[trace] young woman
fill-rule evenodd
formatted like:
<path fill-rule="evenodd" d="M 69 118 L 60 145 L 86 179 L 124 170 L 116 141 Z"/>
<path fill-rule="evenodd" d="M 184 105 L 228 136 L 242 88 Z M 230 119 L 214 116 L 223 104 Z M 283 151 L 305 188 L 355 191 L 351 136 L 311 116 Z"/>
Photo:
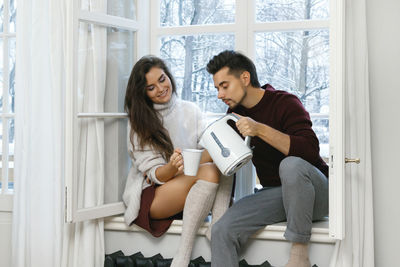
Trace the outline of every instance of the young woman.
<path fill-rule="evenodd" d="M 188 266 L 195 236 L 199 228 L 215 202 L 213 209 L 213 223 L 224 213 L 229 204 L 232 182 L 231 177 L 223 177 L 219 186 L 220 174 L 207 152 L 203 153 L 198 172 L 196 176 L 184 176 L 183 171 L 183 160 L 180 149 L 191 148 L 198 148 L 198 140 L 205 127 L 205 123 L 201 112 L 195 104 L 177 98 L 175 83 L 173 78 L 164 62 L 159 58 L 152 56 L 145 56 L 136 63 L 131 73 L 126 92 L 125 101 L 125 109 L 128 114 L 129 122 L 128 133 L 129 137 L 128 148 L 132 162 L 132 167 L 129 173 L 123 199 L 127 207 L 125 214 L 125 219 L 128 225 L 134 223 L 150 232 L 154 236 L 158 237 L 165 233 L 175 218 L 182 218 L 183 210 L 183 226 L 180 244 L 171 266 L 176 267 L 184 267 Z"/>

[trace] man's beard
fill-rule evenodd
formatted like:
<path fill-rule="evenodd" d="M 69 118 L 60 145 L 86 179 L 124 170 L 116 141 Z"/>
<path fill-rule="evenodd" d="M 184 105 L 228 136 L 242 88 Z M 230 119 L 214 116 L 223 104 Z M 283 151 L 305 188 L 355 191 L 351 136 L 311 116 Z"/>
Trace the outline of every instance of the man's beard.
<path fill-rule="evenodd" d="M 247 95 L 247 90 L 244 88 L 242 88 L 243 92 L 243 95 L 239 101 L 237 102 L 231 99 L 228 99 L 229 102 L 233 104 L 229 105 L 228 103 L 229 108 L 232 109 L 236 108 L 237 106 L 241 105 L 244 99 Z"/>

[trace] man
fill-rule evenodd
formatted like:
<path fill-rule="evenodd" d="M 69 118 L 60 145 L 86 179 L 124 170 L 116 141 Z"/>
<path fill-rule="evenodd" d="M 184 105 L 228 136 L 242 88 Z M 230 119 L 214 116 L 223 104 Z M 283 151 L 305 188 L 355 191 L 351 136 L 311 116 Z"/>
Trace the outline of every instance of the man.
<path fill-rule="evenodd" d="M 328 214 L 328 167 L 319 155 L 319 142 L 312 128 L 312 124 L 309 115 L 297 97 L 287 92 L 276 90 L 269 84 L 260 87 L 255 66 L 251 60 L 242 54 L 234 51 L 224 51 L 211 59 L 207 66 L 207 71 L 213 75 L 214 84 L 218 91 L 218 97 L 229 107 L 228 111 L 238 114 L 240 118 L 236 124 L 238 131 L 244 136 L 252 136 L 251 144 L 254 148 L 252 160 L 263 188 L 256 193 L 239 200 L 229 209 L 213 227 L 211 231 L 212 267 L 231 267 L 238 266 L 238 256 L 241 246 L 245 244 L 249 237 L 259 230 L 267 225 L 287 220 L 287 229 L 284 236 L 288 240 L 292 242 L 290 257 L 286 267 L 307 267 L 311 266 L 308 256 L 308 244 L 311 235 L 312 221 L 320 219 Z"/>

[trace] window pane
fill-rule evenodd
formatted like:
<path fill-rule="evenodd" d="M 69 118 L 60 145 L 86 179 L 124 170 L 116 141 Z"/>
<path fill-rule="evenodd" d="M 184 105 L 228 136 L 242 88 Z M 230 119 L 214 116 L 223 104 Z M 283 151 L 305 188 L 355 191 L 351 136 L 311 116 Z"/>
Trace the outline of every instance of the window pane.
<path fill-rule="evenodd" d="M 107 4 L 107 10 L 108 8 L 107 14 L 115 16 L 122 17 L 135 20 L 136 18 L 136 14 L 135 5 L 134 1 L 130 0 L 120 0 L 116 1 L 108 1 Z"/>
<path fill-rule="evenodd" d="M 3 184 L 3 178 L 2 171 L 3 165 L 2 167 L 3 159 L 2 161 L 3 157 L 3 121 L 0 117 L 0 154 L 1 158 L 0 163 L 1 168 L 0 169 L 0 195 L 2 191 L 1 191 Z"/>
<path fill-rule="evenodd" d="M 208 62 L 213 56 L 226 49 L 234 49 L 234 34 L 211 34 L 209 35 L 177 36 L 169 36 L 161 38 L 161 48 L 160 53 L 161 57 L 167 61 L 176 82 L 178 96 L 185 100 L 191 101 L 197 103 L 200 108 L 204 111 L 213 112 L 225 112 L 227 108 L 225 104 L 221 101 L 217 99 L 217 91 L 214 86 L 212 77 L 206 70 L 206 66 Z"/>
<path fill-rule="evenodd" d="M 109 0 L 105 3 L 96 3 L 100 1 L 81 0 L 81 9 L 92 12 L 96 12 L 105 14 L 115 16 L 121 17 L 129 19 L 136 19 L 136 14 L 135 1 L 129 0 Z"/>
<path fill-rule="evenodd" d="M 324 158 L 328 159 L 329 157 L 329 119 L 327 114 L 326 118 L 312 118 L 313 127 L 312 125 L 312 127 L 317 136 L 319 140 L 320 148 L 320 154 L 322 158 Z"/>
<path fill-rule="evenodd" d="M 107 27 L 84 23 L 80 23 L 78 61 L 78 112 L 123 112 L 125 91 L 134 60 L 134 32 L 118 29 L 114 27 Z M 127 120 L 114 118 L 100 119 L 85 118 L 78 121 L 78 143 L 77 150 L 80 158 L 77 162 L 78 176 L 78 184 L 85 178 L 87 183 L 92 178 L 93 173 L 103 173 L 99 168 L 104 168 L 104 199 L 105 203 L 114 202 L 121 199 L 123 189 L 128 172 L 127 133 Z M 79 203 L 79 208 L 95 206 L 93 202 Z M 91 165 L 96 170 L 91 173 L 85 174 Z M 82 193 L 78 188 L 78 194 Z"/>
<path fill-rule="evenodd" d="M 4 32 L 4 23 L 3 25 L 4 17 L 4 0 L 0 0 L 0 33 Z"/>
<path fill-rule="evenodd" d="M 124 112 L 124 98 L 128 81 L 133 64 L 134 56 L 134 33 L 130 31 L 113 28 L 108 28 L 107 34 L 108 36 L 107 44 L 108 49 L 107 54 L 107 65 L 106 82 L 105 109 L 106 112 Z"/>
<path fill-rule="evenodd" d="M 101 110 L 105 112 L 124 112 L 124 97 L 129 76 L 133 65 L 134 55 L 134 33 L 130 31 L 122 30 L 112 27 L 96 26 L 92 24 L 80 23 L 79 48 L 79 69 L 80 81 L 78 87 L 78 96 L 81 96 L 80 101 L 83 101 L 83 97 L 87 86 L 91 84 L 90 81 L 96 75 L 102 74 L 93 73 L 93 69 L 100 72 L 105 72 L 105 95 Z M 106 42 L 106 47 L 99 45 L 99 42 Z M 99 112 L 93 108 L 91 111 L 87 110 L 84 112 Z M 104 90 L 104 87 L 98 86 L 98 90 Z M 93 31 L 97 31 L 95 35 L 89 34 Z"/>
<path fill-rule="evenodd" d="M 14 113 L 15 107 L 15 70 L 16 64 L 15 66 L 16 60 L 16 53 L 15 55 L 16 49 L 16 39 L 14 38 L 10 38 L 9 41 L 9 110 L 13 113 Z"/>
<path fill-rule="evenodd" d="M 5 53 L 1 52 L 3 51 L 3 38 L 0 38 L 0 112 L 3 112 L 3 70 L 4 72 L 3 65 L 4 60 L 3 55 Z"/>
<path fill-rule="evenodd" d="M 298 96 L 306 108 L 309 113 L 329 113 L 329 32 L 325 30 L 315 30 L 313 31 L 279 32 L 256 33 L 256 65 L 258 69 L 259 79 L 261 83 L 270 83 L 275 89 L 288 91 Z"/>
<path fill-rule="evenodd" d="M 128 154 L 127 145 L 128 136 L 127 135 L 127 127 L 128 119 L 105 119 L 104 122 L 104 169 L 105 173 L 104 186 L 104 203 L 110 203 L 122 201 L 122 196 L 130 167 L 130 158 Z"/>
<path fill-rule="evenodd" d="M 15 0 L 9 0 L 9 20 L 10 24 L 9 25 L 9 31 L 11 32 L 15 32 L 16 30 L 16 15 L 17 1 Z M 1 1 L 3 0 L 0 0 Z"/>
<path fill-rule="evenodd" d="M 259 22 L 284 21 L 291 20 L 298 20 L 321 19 L 325 19 L 329 18 L 329 0 L 256 0 L 256 21 Z"/>
<path fill-rule="evenodd" d="M 77 160 L 78 180 L 78 189 L 79 199 L 84 199 L 82 190 L 86 187 L 86 190 L 91 190 L 98 188 L 100 184 L 101 176 L 104 175 L 104 204 L 113 203 L 118 201 L 122 201 L 122 195 L 129 170 L 129 158 L 127 150 L 127 119 L 120 119 L 108 118 L 102 119 L 84 118 L 79 120 L 78 127 L 78 144 L 77 148 L 79 160 Z M 93 194 L 90 199 L 78 203 L 78 209 L 93 207 L 99 204 L 94 203 Z M 90 189 L 87 184 L 90 184 Z"/>
<path fill-rule="evenodd" d="M 298 96 L 309 113 L 324 114 L 329 114 L 329 32 L 325 30 L 316 30 L 314 31 L 280 32 L 262 33 L 256 34 L 256 65 L 258 69 L 260 82 L 265 83 L 270 83 L 275 89 L 288 91 Z M 322 157 L 328 157 L 329 153 L 329 116 L 323 117 L 320 116 L 312 118 L 313 128 L 320 142 L 320 153 Z"/>
<path fill-rule="evenodd" d="M 235 20 L 235 0 L 162 0 L 160 3 L 160 26 L 165 26 L 199 25 L 210 24 L 233 23 Z"/>

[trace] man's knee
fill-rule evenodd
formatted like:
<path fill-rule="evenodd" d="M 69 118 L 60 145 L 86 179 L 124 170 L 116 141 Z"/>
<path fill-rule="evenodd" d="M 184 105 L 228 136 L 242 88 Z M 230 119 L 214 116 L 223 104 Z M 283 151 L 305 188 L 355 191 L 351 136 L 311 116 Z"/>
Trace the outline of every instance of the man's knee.
<path fill-rule="evenodd" d="M 222 239 L 226 239 L 228 234 L 227 228 L 228 228 L 227 226 L 222 224 L 220 219 L 219 221 L 214 224 L 211 230 L 211 234 L 212 238 L 217 237 L 215 238 Z"/>
<path fill-rule="evenodd" d="M 303 182 L 306 172 L 307 169 L 305 167 L 306 162 L 302 159 L 298 157 L 290 156 L 291 157 L 287 157 L 281 161 L 279 168 L 279 173 L 281 181 L 283 185 L 295 185 L 299 183 L 299 182 Z"/>
<path fill-rule="evenodd" d="M 229 222 L 229 220 L 223 220 L 223 218 L 222 218 L 214 224 L 211 230 L 212 242 L 216 241 L 216 242 L 220 241 L 225 242 L 236 242 L 238 236 L 232 228 Z"/>

